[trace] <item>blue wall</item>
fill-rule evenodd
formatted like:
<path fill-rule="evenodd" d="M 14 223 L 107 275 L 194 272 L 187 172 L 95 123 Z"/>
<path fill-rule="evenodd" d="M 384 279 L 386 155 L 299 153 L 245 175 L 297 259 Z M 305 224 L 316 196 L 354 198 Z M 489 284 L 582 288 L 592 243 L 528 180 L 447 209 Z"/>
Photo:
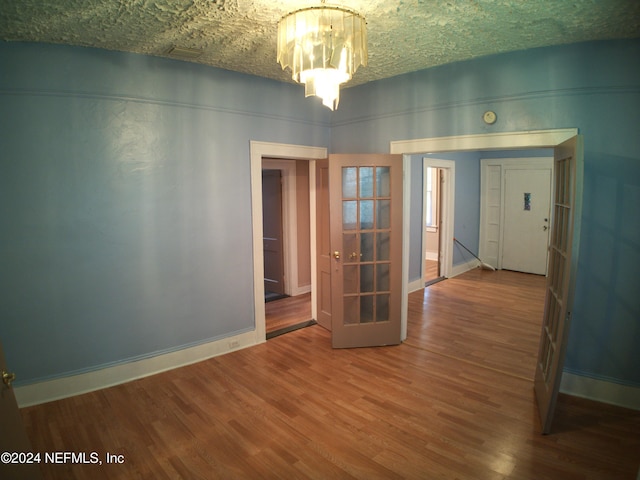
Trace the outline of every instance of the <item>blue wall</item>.
<path fill-rule="evenodd" d="M 332 151 L 389 152 L 389 141 L 444 136 L 576 127 L 584 137 L 585 184 L 580 254 L 573 322 L 565 369 L 575 374 L 640 386 L 640 356 L 637 351 L 640 340 L 640 271 L 640 137 L 640 40 L 587 43 L 491 56 L 443 66 L 344 90 L 332 126 Z M 467 238 L 472 249 L 477 246 L 478 233 L 470 231 L 477 225 L 479 177 L 474 181 L 457 171 L 455 235 Z M 421 169 L 414 160 L 411 173 L 420 177 L 412 179 L 412 210 L 422 208 L 415 190 L 421 188 Z M 483 124 L 482 113 L 487 110 L 496 110 L 499 120 L 493 125 Z M 414 231 L 411 241 L 413 257 L 419 241 Z M 466 162 L 456 159 L 456 167 L 478 161 L 466 158 Z M 458 178 L 470 183 L 462 193 Z"/>
<path fill-rule="evenodd" d="M 0 257 L 1 333 L 7 359 L 25 383 L 66 375 L 166 352 L 254 329 L 252 241 L 249 140 L 329 146 L 329 116 L 321 106 L 306 102 L 299 87 L 172 60 L 82 48 L 0 43 L 0 138 L 1 152 L 0 199 Z"/>
<path fill-rule="evenodd" d="M 340 109 L 333 114 L 303 96 L 299 87 L 182 62 L 123 53 L 45 45 L 0 43 L 0 131 L 1 155 L 0 194 L 0 287 L 2 339 L 8 359 L 27 383 L 145 357 L 253 329 L 249 140 L 329 146 L 333 152 L 388 152 L 391 140 L 509 131 L 578 127 L 585 139 L 585 193 L 575 312 L 566 366 L 573 373 L 640 386 L 640 295 L 640 216 L 637 212 L 640 196 L 640 40 L 581 44 L 487 57 L 449 65 L 343 90 Z M 477 236 L 475 214 L 461 212 L 455 235 Z M 457 181 L 456 206 L 470 204 L 480 185 L 468 171 L 468 198 Z M 490 127 L 482 122 L 482 113 L 489 108 L 498 112 L 498 122 Z M 479 173 L 477 161 L 468 167 Z"/>

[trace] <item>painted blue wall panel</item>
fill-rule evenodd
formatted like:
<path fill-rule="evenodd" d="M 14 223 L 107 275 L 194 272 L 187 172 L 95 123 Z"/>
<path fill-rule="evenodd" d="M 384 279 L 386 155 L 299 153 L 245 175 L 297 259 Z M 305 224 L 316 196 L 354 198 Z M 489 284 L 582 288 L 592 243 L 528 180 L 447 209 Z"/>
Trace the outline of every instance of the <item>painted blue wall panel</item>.
<path fill-rule="evenodd" d="M 640 385 L 640 356 L 637 351 L 640 340 L 640 240 L 640 152 L 636 152 L 636 156 L 624 158 L 612 155 L 596 154 L 597 161 L 585 161 L 585 195 L 583 204 L 582 229 L 576 299 L 566 367 L 569 371 L 579 374 L 586 372 L 593 377 Z"/>
<path fill-rule="evenodd" d="M 26 383 L 155 355 L 254 329 L 253 278 L 249 141 L 254 140 L 325 146 L 329 143 L 328 118 L 321 108 L 305 101 L 298 87 L 191 64 L 136 55 L 55 46 L 0 44 L 0 131 L 2 150 L 0 185 L 2 336 L 8 361 Z"/>

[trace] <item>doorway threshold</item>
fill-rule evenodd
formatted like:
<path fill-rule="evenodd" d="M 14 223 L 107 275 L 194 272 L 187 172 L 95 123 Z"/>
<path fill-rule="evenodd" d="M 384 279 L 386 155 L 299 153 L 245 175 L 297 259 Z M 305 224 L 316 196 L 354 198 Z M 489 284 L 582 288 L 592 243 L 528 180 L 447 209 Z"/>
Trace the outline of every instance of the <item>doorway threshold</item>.
<path fill-rule="evenodd" d="M 312 326 L 318 323 L 312 319 L 307 321 L 302 322 L 275 330 L 271 332 L 266 332 L 266 340 L 268 340 L 287 333 L 307 327 Z"/>
<path fill-rule="evenodd" d="M 277 293 L 275 292 L 265 291 L 265 303 L 266 303 L 286 298 L 290 297 L 288 296 L 290 295 Z"/>
<path fill-rule="evenodd" d="M 446 277 L 442 276 L 435 278 L 425 282 L 425 288 L 446 279 Z"/>

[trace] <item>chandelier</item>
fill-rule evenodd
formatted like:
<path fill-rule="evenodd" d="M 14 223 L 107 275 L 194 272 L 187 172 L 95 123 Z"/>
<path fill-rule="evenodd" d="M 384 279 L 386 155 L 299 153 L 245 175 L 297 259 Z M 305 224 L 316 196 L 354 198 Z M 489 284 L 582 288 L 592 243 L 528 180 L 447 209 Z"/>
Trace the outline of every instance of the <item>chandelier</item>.
<path fill-rule="evenodd" d="M 326 6 L 324 2 L 321 6 L 309 7 L 289 13 L 280 20 L 278 25 L 277 58 L 283 69 L 290 68 L 294 81 L 305 84 L 305 97 L 314 95 L 322 98 L 322 103 L 333 111 L 339 106 L 340 85 L 350 80 L 360 65 L 367 66 L 366 23 L 364 17 L 353 11 L 339 6 Z"/>

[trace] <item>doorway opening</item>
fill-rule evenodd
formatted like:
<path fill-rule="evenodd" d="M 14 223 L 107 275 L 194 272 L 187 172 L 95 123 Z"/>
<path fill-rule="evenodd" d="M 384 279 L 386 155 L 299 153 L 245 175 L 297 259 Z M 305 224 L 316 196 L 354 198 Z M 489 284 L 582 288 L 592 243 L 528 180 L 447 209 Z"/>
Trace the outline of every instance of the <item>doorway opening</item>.
<path fill-rule="evenodd" d="M 498 269 L 504 269 L 546 276 L 547 271 L 551 216 L 550 205 L 552 200 L 553 164 L 553 156 L 523 157 L 517 158 L 481 159 L 481 186 L 479 255 L 482 259 Z"/>
<path fill-rule="evenodd" d="M 424 233 L 423 231 L 425 252 L 424 259 L 424 272 L 423 277 L 426 287 L 445 278 L 441 275 L 440 254 L 440 247 L 441 241 L 440 237 L 441 207 L 441 184 L 443 171 L 436 167 L 427 166 L 424 170 L 423 192 L 424 198 Z"/>
<path fill-rule="evenodd" d="M 262 158 L 262 188 L 263 261 L 265 304 L 266 338 L 269 339 L 314 323 L 311 314 L 311 265 L 309 233 L 310 229 L 308 212 L 310 195 L 309 164 L 308 160 L 268 158 Z"/>
<path fill-rule="evenodd" d="M 425 156 L 422 160 L 423 177 L 422 188 L 423 205 L 421 250 L 423 254 L 420 267 L 421 280 L 411 287 L 411 291 L 428 286 L 443 280 L 451 276 L 452 268 L 452 259 L 455 183 L 455 160 L 443 160 Z"/>
<path fill-rule="evenodd" d="M 285 292 L 293 291 L 295 297 L 305 293 L 311 298 L 311 320 L 315 321 L 314 297 L 315 293 L 315 262 L 310 262 L 311 278 L 310 284 L 303 293 L 296 289 L 288 290 L 287 271 L 297 262 L 288 260 L 295 249 L 297 254 L 297 242 L 291 242 L 292 248 L 287 247 L 287 231 L 292 230 L 286 220 L 296 212 L 308 218 L 309 230 L 309 258 L 315 258 L 315 198 L 311 193 L 315 184 L 315 159 L 327 158 L 327 148 L 250 141 L 253 249 L 255 332 L 255 344 L 262 343 L 267 339 L 266 328 L 266 305 L 279 309 L 278 302 L 284 302 L 290 299 L 280 300 L 266 304 L 264 300 L 265 293 L 264 282 L 264 266 L 262 196 L 262 178 L 263 160 L 268 168 L 280 169 L 283 177 L 283 211 L 285 247 Z M 308 166 L 309 177 L 308 181 L 309 189 L 308 209 L 298 208 L 295 195 L 291 194 L 291 187 L 297 177 L 291 170 L 296 161 L 300 161 Z M 293 278 L 298 274 L 296 269 L 290 270 L 289 277 Z M 274 337 L 273 332 L 269 337 Z"/>
<path fill-rule="evenodd" d="M 564 329 L 568 324 L 572 307 L 578 254 L 582 183 L 583 141 L 576 128 L 538 131 L 499 133 L 486 135 L 468 135 L 455 137 L 430 138 L 390 142 L 391 153 L 405 153 L 405 162 L 410 162 L 410 153 L 493 150 L 523 150 L 537 148 L 553 148 L 555 164 L 553 174 L 556 178 L 554 202 L 561 213 L 553 216 L 551 228 L 554 233 L 559 229 L 569 232 L 556 250 L 566 250 L 557 256 L 562 258 L 557 269 L 553 261 L 548 267 L 552 269 L 547 282 L 547 299 L 557 289 L 561 278 L 566 301 L 562 300 L 565 310 L 555 309 L 558 315 L 551 315 L 545 300 L 545 310 L 542 321 L 544 326 L 540 336 L 540 347 L 536 369 L 535 390 L 544 432 L 548 432 L 561 382 L 564 357 L 568 336 Z M 404 275 L 403 292 L 408 293 L 408 277 Z M 408 247 L 404 253 L 404 264 L 408 265 Z M 409 232 L 409 222 L 405 220 L 405 233 Z M 557 337 L 544 333 L 552 330 L 557 333 Z M 405 195 L 405 202 L 410 203 L 409 195 Z M 575 206 L 575 214 L 566 213 L 563 208 L 572 213 Z M 557 328 L 549 326 L 555 321 Z M 556 271 L 561 271 L 563 275 L 556 275 Z M 574 206 L 573 197 L 577 200 Z"/>
<path fill-rule="evenodd" d="M 250 141 L 250 168 L 251 174 L 254 288 L 255 333 L 255 344 L 265 342 L 265 313 L 262 238 L 262 187 L 261 174 L 263 158 L 302 159 L 309 161 L 310 185 L 315 185 L 315 160 L 327 158 L 327 148 L 256 141 Z M 562 129 L 484 134 L 402 140 L 390 142 L 390 153 L 404 153 L 404 166 L 405 178 L 410 177 L 411 167 L 411 155 L 415 154 L 463 151 L 531 149 L 536 148 L 553 148 L 577 134 L 577 129 Z M 409 215 L 411 200 L 411 192 L 409 188 L 404 188 L 404 203 L 407 207 L 403 216 L 403 278 L 402 339 L 406 338 L 408 294 L 410 290 L 409 279 L 410 226 Z M 316 222 L 315 199 L 312 194 L 310 201 L 311 207 L 309 211 L 311 235 L 311 259 L 317 258 L 316 245 Z M 313 319 L 317 319 L 316 262 L 312 260 L 311 305 Z M 453 250 L 453 225 L 451 225 L 451 251 Z M 451 175 L 451 182 L 455 183 L 455 175 Z M 452 197 L 450 204 L 454 209 Z"/>
<path fill-rule="evenodd" d="M 263 238 L 265 303 L 288 297 L 285 291 L 284 261 L 285 251 L 284 247 L 282 174 L 281 170 L 265 168 L 263 161 L 262 179 L 263 185 Z"/>

